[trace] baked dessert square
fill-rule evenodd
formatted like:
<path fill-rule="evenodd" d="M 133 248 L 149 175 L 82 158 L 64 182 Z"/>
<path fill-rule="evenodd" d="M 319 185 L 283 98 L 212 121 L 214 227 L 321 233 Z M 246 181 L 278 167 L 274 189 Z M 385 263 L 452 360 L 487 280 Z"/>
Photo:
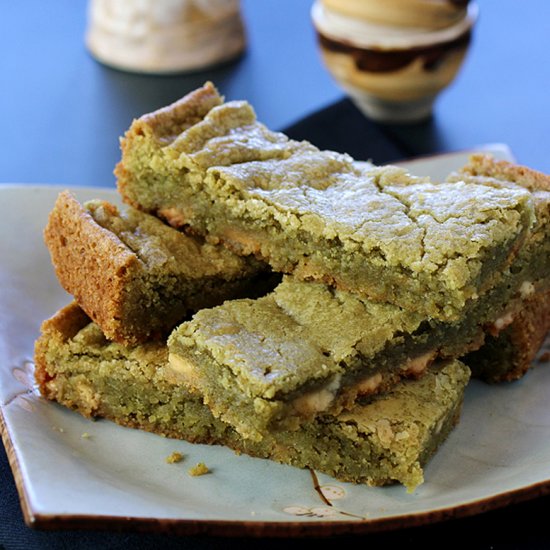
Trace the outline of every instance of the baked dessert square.
<path fill-rule="evenodd" d="M 226 445 L 236 451 L 290 465 L 319 471 L 343 481 L 372 485 L 402 483 L 410 492 L 424 481 L 424 466 L 458 422 L 465 388 L 469 379 L 469 369 L 457 361 L 433 365 L 421 379 L 405 381 L 395 386 L 391 392 L 379 396 L 365 404 L 358 404 L 338 417 L 324 416 L 296 431 L 283 431 L 269 434 L 261 441 L 244 440 L 230 426 L 215 418 L 200 399 L 175 380 L 167 363 L 168 348 L 159 341 L 132 346 L 126 346 L 107 340 L 101 331 L 74 302 L 43 323 L 41 334 L 36 344 L 36 379 L 42 395 L 91 418 L 101 417 L 123 425 L 193 442 Z"/>
<path fill-rule="evenodd" d="M 479 350 L 474 352 L 464 358 L 471 368 L 474 376 L 489 382 L 498 382 L 515 380 L 522 377 L 533 364 L 534 359 L 550 328 L 550 289 L 549 285 L 550 261 L 550 176 L 532 169 L 506 161 L 498 161 L 486 155 L 476 154 L 471 157 L 469 163 L 461 169 L 460 173 L 452 175 L 450 179 L 477 181 L 497 186 L 510 185 L 520 185 L 531 192 L 534 204 L 536 222 L 515 261 L 505 274 L 504 279 L 522 298 L 520 308 L 509 307 L 495 322 L 486 322 L 485 327 L 487 334 L 485 345 Z"/>
<path fill-rule="evenodd" d="M 106 201 L 91 201 L 82 206 L 70 192 L 61 192 L 51 212 L 43 235 L 58 279 L 65 290 L 72 295 L 91 318 L 100 325 L 108 338 L 128 344 L 142 342 L 154 337 L 165 338 L 171 329 L 193 312 L 222 303 L 225 299 L 256 295 L 269 286 L 269 278 L 266 266 L 253 258 L 239 257 L 220 245 L 215 245 L 184 234 L 151 215 L 131 208 L 121 210 Z"/>
<path fill-rule="evenodd" d="M 471 156 L 469 161 L 462 169 L 448 177 L 448 181 L 462 181 L 491 186 L 498 188 L 515 188 L 520 187 L 528 191 L 531 195 L 535 220 L 527 237 L 517 254 L 513 263 L 505 269 L 504 274 L 508 276 L 511 272 L 518 275 L 523 272 L 523 280 L 521 284 L 528 282 L 535 283 L 548 277 L 550 273 L 550 176 L 522 165 L 506 161 L 495 160 L 491 155 L 476 154 Z M 521 276 L 517 276 L 517 280 L 521 280 Z"/>
<path fill-rule="evenodd" d="M 216 416 L 230 424 L 245 438 L 261 440 L 267 432 L 283 429 L 293 429 L 325 412 L 335 414 L 359 398 L 386 390 L 402 377 L 420 375 L 436 356 L 434 348 L 424 336 L 416 343 L 411 335 L 421 326 L 423 318 L 391 305 L 362 300 L 355 295 L 318 283 L 300 281 L 290 276 L 286 276 L 271 294 L 261 298 L 228 301 L 218 307 L 202 310 L 173 330 L 168 340 L 170 369 L 173 377 L 199 395 Z"/>
<path fill-rule="evenodd" d="M 511 263 L 526 237 L 533 222 L 532 195 L 521 186 L 499 187 L 473 181 L 435 183 L 415 177 L 392 165 L 361 170 L 349 156 L 318 149 L 309 143 L 293 141 L 259 123 L 251 106 L 242 100 L 224 103 L 214 86 L 208 83 L 176 103 L 134 121 L 122 141 L 122 158 L 115 170 L 122 199 L 133 206 L 167 219 L 169 223 L 226 245 L 240 255 L 253 254 L 277 271 L 292 274 L 298 278 L 323 282 L 383 303 L 391 303 L 431 318 L 450 321 L 459 319 L 465 306 L 498 283 L 501 272 Z"/>

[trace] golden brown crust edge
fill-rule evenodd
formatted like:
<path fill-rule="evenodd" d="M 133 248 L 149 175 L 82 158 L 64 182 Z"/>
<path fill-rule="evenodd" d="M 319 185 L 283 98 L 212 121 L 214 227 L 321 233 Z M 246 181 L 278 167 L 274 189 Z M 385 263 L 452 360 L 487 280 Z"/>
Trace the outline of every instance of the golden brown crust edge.
<path fill-rule="evenodd" d="M 73 402 L 63 398 L 56 389 L 55 376 L 51 374 L 52 359 L 48 357 L 53 349 L 64 346 L 72 338 L 92 321 L 79 306 L 76 302 L 72 302 L 59 310 L 50 318 L 42 322 L 40 329 L 40 334 L 35 343 L 34 352 L 34 373 L 36 382 L 41 395 L 48 400 L 56 401 L 65 406 L 77 411 L 82 415 L 89 418 L 104 418 L 126 427 L 148 431 L 167 437 L 182 438 L 181 433 L 175 429 L 161 429 L 153 422 L 149 422 L 145 419 L 137 420 L 130 417 L 124 418 L 115 415 L 107 411 L 100 400 L 92 406 L 87 406 L 81 402 Z M 191 433 L 185 439 L 191 443 L 213 444 L 219 444 L 218 439 L 206 432 L 195 436 Z"/>
<path fill-rule="evenodd" d="M 125 290 L 134 273 L 139 269 L 139 259 L 113 234 L 96 223 L 92 216 L 84 209 L 71 193 L 66 191 L 60 193 L 51 212 L 44 233 L 44 240 L 49 251 L 56 275 L 62 287 L 72 295 L 88 316 L 100 326 L 108 338 L 115 340 L 120 338 L 116 321 L 122 317 L 123 300 Z"/>
<path fill-rule="evenodd" d="M 550 330 L 550 290 L 546 288 L 537 292 L 522 300 L 521 307 L 518 311 L 513 312 L 511 322 L 499 330 L 495 330 L 493 326 L 489 328 L 485 345 L 462 359 L 471 367 L 474 378 L 479 378 L 489 383 L 510 382 L 522 378 L 533 365 L 544 341 Z"/>
<path fill-rule="evenodd" d="M 514 351 L 512 363 L 513 367 L 499 380 L 512 381 L 521 378 L 531 367 L 550 329 L 550 290 L 536 293 L 524 302 L 524 305 L 507 332 L 507 336 Z"/>
<path fill-rule="evenodd" d="M 472 354 L 473 361 L 481 360 L 485 366 L 480 367 L 479 376 L 489 382 L 513 381 L 522 377 L 532 366 L 536 356 L 550 328 L 550 292 L 545 285 L 544 288 L 523 299 L 520 310 L 514 313 L 513 322 L 498 334 L 494 334 L 485 348 Z M 519 185 L 532 193 L 537 201 L 537 193 L 550 193 L 550 176 L 541 172 L 513 162 L 504 160 L 496 160 L 492 155 L 481 153 L 472 154 L 467 165 L 461 169 L 460 173 L 494 179 Z M 537 217 L 541 216 L 541 223 L 547 223 L 548 211 L 548 200 L 542 194 L 537 211 Z M 502 359 L 503 350 L 507 350 L 507 369 L 499 369 L 495 362 Z M 472 365 L 474 372 L 476 367 Z M 489 352 L 492 348 L 494 353 Z"/>
<path fill-rule="evenodd" d="M 506 380 L 516 380 L 522 377 L 531 367 L 550 329 L 550 290 L 543 293 L 539 293 L 530 298 L 525 306 L 520 312 L 516 321 L 511 328 L 509 335 L 513 349 L 516 350 L 516 355 L 515 368 L 509 371 L 506 375 Z"/>
<path fill-rule="evenodd" d="M 504 160 L 496 160 L 491 155 L 480 153 L 476 153 L 471 156 L 467 165 L 462 168 L 460 172 L 475 176 L 489 177 L 501 180 L 512 182 L 521 186 L 531 192 L 538 191 L 550 191 L 550 176 L 525 166 Z"/>
<path fill-rule="evenodd" d="M 203 86 L 190 92 L 180 99 L 171 104 L 152 112 L 143 115 L 133 122 L 129 130 L 130 133 L 145 131 L 150 131 L 158 139 L 175 137 L 189 127 L 201 121 L 212 108 L 223 103 L 223 98 L 211 82 L 206 82 Z"/>
<path fill-rule="evenodd" d="M 47 370 L 47 354 L 50 342 L 58 342 L 61 344 L 74 336 L 83 328 L 88 325 L 91 321 L 84 311 L 80 308 L 76 302 L 72 302 L 58 311 L 50 318 L 42 322 L 40 329 L 40 335 L 35 343 L 34 349 L 35 379 L 38 385 L 41 395 L 49 399 L 54 399 L 48 389 L 47 383 L 51 378 Z"/>

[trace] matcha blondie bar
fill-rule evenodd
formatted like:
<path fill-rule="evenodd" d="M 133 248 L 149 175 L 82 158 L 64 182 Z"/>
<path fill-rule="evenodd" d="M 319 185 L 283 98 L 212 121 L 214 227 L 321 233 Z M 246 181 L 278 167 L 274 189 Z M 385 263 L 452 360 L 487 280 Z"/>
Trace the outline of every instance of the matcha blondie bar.
<path fill-rule="evenodd" d="M 150 215 L 131 208 L 120 211 L 113 205 L 105 201 L 91 201 L 82 206 L 68 191 L 59 195 L 48 221 L 44 235 L 58 279 L 65 290 L 73 296 L 92 319 L 99 324 L 109 338 L 125 343 L 136 343 L 154 337 L 165 337 L 171 329 L 191 312 L 222 303 L 225 299 L 253 295 L 263 288 L 267 271 L 265 265 L 252 258 L 239 257 L 220 245 L 213 245 L 186 235 Z"/>
<path fill-rule="evenodd" d="M 193 442 L 226 445 L 238 452 L 273 460 L 281 463 L 320 471 L 343 481 L 372 485 L 381 485 L 398 482 L 412 490 L 424 481 L 423 467 L 458 421 L 465 387 L 469 378 L 469 370 L 457 361 L 434 366 L 419 380 L 404 382 L 367 404 L 359 404 L 337 417 L 324 416 L 296 431 L 269 434 L 260 442 L 244 440 L 228 425 L 215 418 L 199 399 L 175 380 L 167 363 L 168 349 L 158 341 L 135 346 L 126 346 L 107 340 L 101 331 L 76 304 L 71 304 L 43 323 L 41 335 L 36 344 L 36 378 L 42 395 L 89 417 L 103 417 L 123 425 Z"/>
<path fill-rule="evenodd" d="M 504 278 L 523 296 L 521 309 L 508 309 L 494 323 L 486 323 L 485 328 L 488 335 L 484 346 L 464 358 L 472 370 L 474 376 L 490 382 L 510 381 L 520 378 L 532 365 L 538 350 L 550 328 L 550 177 L 527 167 L 504 161 L 497 161 L 486 155 L 477 154 L 472 156 L 469 163 L 457 174 L 452 175 L 450 179 L 469 180 L 497 186 L 521 185 L 532 193 L 536 218 L 536 223 L 512 267 L 514 273 L 511 277 L 510 268 Z"/>
<path fill-rule="evenodd" d="M 168 219 L 169 223 L 222 243 L 242 255 L 253 254 L 270 264 L 275 271 L 290 273 L 299 278 L 322 281 L 381 302 L 393 304 L 439 320 L 458 320 L 467 302 L 473 301 L 498 282 L 500 272 L 510 263 L 529 231 L 533 218 L 531 194 L 521 187 L 496 187 L 475 182 L 431 183 L 391 166 L 360 170 L 349 156 L 321 150 L 306 142 L 296 142 L 259 124 L 250 105 L 242 101 L 223 102 L 213 85 L 207 84 L 172 105 L 134 121 L 122 141 L 122 158 L 115 170 L 120 193 L 126 203 Z"/>

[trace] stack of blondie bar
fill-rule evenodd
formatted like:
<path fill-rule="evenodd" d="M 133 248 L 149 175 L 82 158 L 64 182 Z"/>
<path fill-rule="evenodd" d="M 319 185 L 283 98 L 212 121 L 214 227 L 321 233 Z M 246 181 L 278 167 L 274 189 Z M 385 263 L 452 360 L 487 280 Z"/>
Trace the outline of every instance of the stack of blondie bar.
<path fill-rule="evenodd" d="M 458 421 L 465 388 L 471 375 L 493 382 L 517 379 L 526 373 L 550 326 L 550 178 L 527 168 L 479 155 L 442 183 L 416 177 L 395 166 L 360 165 L 346 155 L 318 149 L 309 143 L 293 141 L 259 123 L 248 102 L 225 102 L 210 82 L 176 103 L 134 121 L 122 141 L 122 158 L 115 171 L 125 210 L 99 200 L 81 205 L 68 191 L 59 195 L 44 234 L 60 284 L 76 300 L 44 323 L 36 347 L 36 376 L 42 395 L 91 417 L 104 417 L 121 424 L 195 442 L 227 445 L 239 452 L 329 474 L 341 480 L 376 485 L 398 482 L 412 490 L 423 481 L 423 467 Z"/>

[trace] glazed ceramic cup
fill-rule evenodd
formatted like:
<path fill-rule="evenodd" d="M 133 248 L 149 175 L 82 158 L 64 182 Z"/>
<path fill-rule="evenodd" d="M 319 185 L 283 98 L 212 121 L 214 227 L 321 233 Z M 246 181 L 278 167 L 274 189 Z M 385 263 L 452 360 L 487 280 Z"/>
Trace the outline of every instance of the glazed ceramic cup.
<path fill-rule="evenodd" d="M 356 18 L 367 20 L 373 23 L 384 25 L 420 28 L 426 30 L 434 30 L 448 27 L 455 24 L 466 15 L 469 0 L 340 0 L 319 0 L 323 6 L 332 11 Z"/>
<path fill-rule="evenodd" d="M 90 0 L 89 5 L 86 44 L 92 55 L 102 63 L 126 71 L 157 74 L 193 71 L 229 61 L 239 56 L 245 50 L 245 30 L 240 10 L 240 0 Z"/>
<path fill-rule="evenodd" d="M 321 0 L 317 0 L 312 7 L 312 20 L 315 27 L 324 64 L 337 82 L 364 113 L 374 120 L 391 123 L 414 122 L 428 117 L 432 114 L 434 102 L 442 90 L 451 83 L 459 71 L 469 47 L 473 28 L 478 16 L 478 6 L 472 2 L 458 21 L 444 28 L 431 29 L 374 23 L 364 18 L 350 16 L 326 7 Z M 387 0 L 391 3 L 397 0 Z"/>

